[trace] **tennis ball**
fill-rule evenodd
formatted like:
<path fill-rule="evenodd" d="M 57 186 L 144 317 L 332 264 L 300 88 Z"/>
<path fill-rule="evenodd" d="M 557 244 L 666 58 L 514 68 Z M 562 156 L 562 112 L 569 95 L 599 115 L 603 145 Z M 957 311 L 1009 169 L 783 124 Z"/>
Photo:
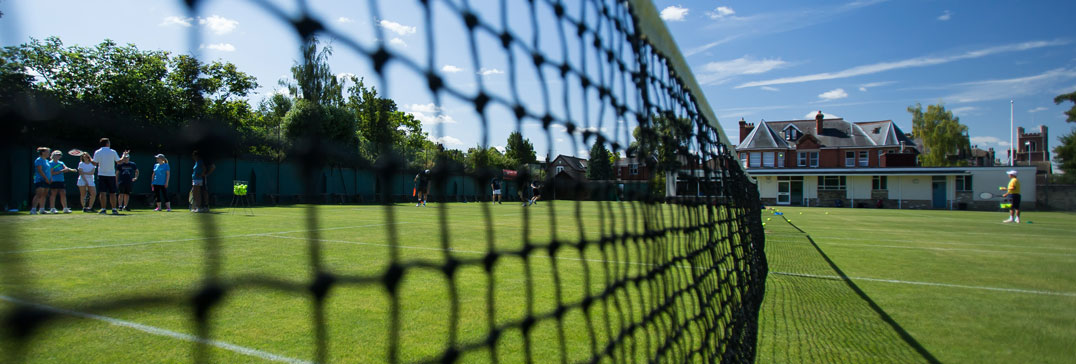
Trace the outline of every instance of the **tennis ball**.
<path fill-rule="evenodd" d="M 999 187 L 999 190 L 1005 190 L 1005 187 Z"/>
<path fill-rule="evenodd" d="M 768 221 L 769 221 L 772 219 L 770 218 L 765 219 Z"/>
<path fill-rule="evenodd" d="M 762 226 L 765 226 L 766 224 L 767 223 L 762 223 Z M 1030 222 L 1029 221 L 1029 223 L 1030 223 Z"/>
<path fill-rule="evenodd" d="M 829 212 L 825 212 L 826 215 L 829 215 Z"/>
<path fill-rule="evenodd" d="M 802 213 L 804 212 L 799 212 L 800 215 L 804 214 Z"/>

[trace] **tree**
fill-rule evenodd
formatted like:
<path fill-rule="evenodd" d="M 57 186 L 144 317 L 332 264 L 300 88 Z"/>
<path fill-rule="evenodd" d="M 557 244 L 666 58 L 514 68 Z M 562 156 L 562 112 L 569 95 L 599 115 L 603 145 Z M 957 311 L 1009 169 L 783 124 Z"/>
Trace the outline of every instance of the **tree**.
<path fill-rule="evenodd" d="M 295 62 L 291 69 L 291 73 L 295 83 L 281 80 L 280 85 L 286 87 L 291 94 L 320 105 L 340 105 L 344 104 L 343 93 L 343 86 L 328 64 L 328 59 L 332 54 L 332 45 L 327 45 L 319 51 L 318 46 L 321 42 L 316 38 L 311 38 L 305 41 L 303 49 L 303 60 Z"/>
<path fill-rule="evenodd" d="M 612 178 L 613 174 L 613 169 L 611 161 L 611 153 L 604 145 L 604 140 L 598 137 L 590 150 L 590 154 L 586 172 L 586 178 L 593 180 L 608 180 Z"/>
<path fill-rule="evenodd" d="M 970 150 L 970 142 L 967 135 L 968 127 L 959 123 L 959 118 L 955 116 L 941 104 L 928 106 L 925 113 L 918 102 L 915 106 L 910 106 L 906 109 L 912 114 L 913 136 L 922 140 L 926 151 L 919 156 L 921 165 L 929 167 L 967 165 L 967 161 L 951 159 L 950 156 L 960 155 Z"/>
<path fill-rule="evenodd" d="M 1066 94 L 1058 95 L 1054 100 L 1055 104 L 1060 104 L 1066 101 L 1072 102 L 1075 104 L 1069 110 L 1064 113 L 1067 115 L 1066 122 L 1076 122 L 1076 91 L 1073 92 Z"/>
<path fill-rule="evenodd" d="M 517 132 L 513 132 L 508 136 L 505 155 L 513 166 L 522 166 L 535 163 L 537 159 L 533 145 L 529 140 L 522 137 L 521 133 Z"/>

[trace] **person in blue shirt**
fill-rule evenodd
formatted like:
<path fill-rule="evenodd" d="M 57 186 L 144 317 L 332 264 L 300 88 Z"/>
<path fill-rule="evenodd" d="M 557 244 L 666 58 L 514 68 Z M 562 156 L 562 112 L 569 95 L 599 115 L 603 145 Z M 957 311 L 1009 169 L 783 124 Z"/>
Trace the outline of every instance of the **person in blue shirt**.
<path fill-rule="evenodd" d="M 130 160 L 130 154 L 125 152 L 122 159 L 117 163 L 118 191 L 118 201 L 121 210 L 127 211 L 131 211 L 129 207 L 130 197 L 134 182 L 139 178 L 139 171 L 136 164 Z"/>
<path fill-rule="evenodd" d="M 170 169 L 168 161 L 163 154 L 156 154 L 157 163 L 154 166 L 153 173 L 151 176 L 151 188 L 155 194 L 156 202 L 156 209 L 153 211 L 161 211 L 162 203 L 167 211 L 171 213 L 170 202 L 167 192 L 170 179 Z"/>
<path fill-rule="evenodd" d="M 194 162 L 192 177 L 192 185 L 193 205 L 191 206 L 192 212 L 201 213 L 209 213 L 207 185 L 207 176 L 211 174 L 215 169 L 214 164 L 201 158 L 200 153 L 196 150 L 191 154 Z"/>
<path fill-rule="evenodd" d="M 60 150 L 51 152 L 50 169 L 51 178 L 49 203 L 51 207 L 50 213 L 54 214 L 58 213 L 55 202 L 58 194 L 63 208 L 63 213 L 71 213 L 67 203 L 67 198 L 64 174 L 77 171 L 69 168 L 60 160 L 63 154 Z"/>
<path fill-rule="evenodd" d="M 31 205 L 30 214 L 35 215 L 39 213 L 44 214 L 48 212 L 45 209 L 45 201 L 47 197 L 51 181 L 52 181 L 51 172 L 51 167 L 48 161 L 49 157 L 50 149 L 46 147 L 39 147 L 37 150 L 39 156 L 34 162 L 33 172 L 34 192 Z"/>

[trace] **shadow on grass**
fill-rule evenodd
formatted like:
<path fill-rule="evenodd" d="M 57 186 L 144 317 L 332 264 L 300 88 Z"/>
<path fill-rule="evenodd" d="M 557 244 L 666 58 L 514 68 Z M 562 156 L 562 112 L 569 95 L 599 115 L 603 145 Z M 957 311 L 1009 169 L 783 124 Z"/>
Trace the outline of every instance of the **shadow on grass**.
<path fill-rule="evenodd" d="M 791 227 L 804 234 L 768 237 L 765 247 L 771 269 L 760 319 L 758 363 L 847 363 L 882 362 L 905 363 L 939 363 L 937 359 L 920 344 L 845 274 L 803 230 L 788 222 Z"/>

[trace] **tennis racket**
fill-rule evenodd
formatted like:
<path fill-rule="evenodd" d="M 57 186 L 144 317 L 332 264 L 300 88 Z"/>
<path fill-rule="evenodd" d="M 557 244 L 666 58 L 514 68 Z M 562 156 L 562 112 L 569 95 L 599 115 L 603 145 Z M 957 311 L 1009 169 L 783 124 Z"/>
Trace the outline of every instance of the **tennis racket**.
<path fill-rule="evenodd" d="M 75 148 L 70 150 L 66 153 L 72 156 L 81 156 L 84 152 L 79 149 Z"/>
<path fill-rule="evenodd" d="M 993 198 L 996 196 L 995 195 L 989 192 L 983 192 L 978 195 L 979 198 L 984 200 Z"/>

